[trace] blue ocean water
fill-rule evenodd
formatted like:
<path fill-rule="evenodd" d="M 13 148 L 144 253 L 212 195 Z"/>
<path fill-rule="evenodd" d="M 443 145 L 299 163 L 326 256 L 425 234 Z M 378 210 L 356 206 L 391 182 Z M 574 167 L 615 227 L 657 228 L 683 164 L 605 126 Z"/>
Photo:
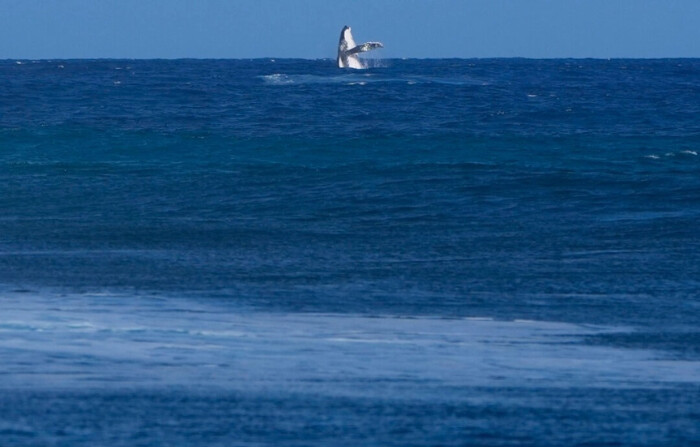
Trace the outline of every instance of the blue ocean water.
<path fill-rule="evenodd" d="M 0 446 L 285 445 L 698 445 L 700 438 L 700 60 L 374 60 L 368 70 L 342 71 L 329 60 L 96 60 L 0 61 Z"/>

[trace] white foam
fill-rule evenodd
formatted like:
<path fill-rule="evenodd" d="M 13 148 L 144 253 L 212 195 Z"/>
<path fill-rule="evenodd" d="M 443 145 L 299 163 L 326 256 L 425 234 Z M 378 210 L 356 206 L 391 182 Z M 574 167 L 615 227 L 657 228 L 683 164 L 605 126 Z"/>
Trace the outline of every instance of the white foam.
<path fill-rule="evenodd" d="M 398 83 L 411 85 L 422 84 L 437 84 L 459 86 L 483 86 L 488 84 L 477 80 L 464 77 L 433 77 L 421 76 L 399 77 L 390 77 L 378 76 L 373 73 L 366 73 L 354 71 L 325 76 L 306 74 L 295 74 L 291 75 L 279 73 L 258 76 L 265 84 L 272 85 L 284 85 L 329 84 L 358 85 L 366 85 L 370 83 Z"/>
<path fill-rule="evenodd" d="M 293 84 L 294 82 L 288 75 L 283 74 L 275 73 L 277 74 L 265 75 L 259 77 L 266 83 L 273 85 L 282 85 Z"/>
<path fill-rule="evenodd" d="M 0 362 L 6 372 L 0 387 L 85 387 L 88 380 L 91 386 L 188 386 L 204 384 L 232 389 L 307 387 L 314 382 L 314 392 L 336 394 L 384 393 L 387 380 L 413 396 L 421 393 L 425 383 L 449 387 L 490 386 L 527 387 L 557 386 L 640 387 L 679 383 L 699 383 L 700 362 L 667 360 L 659 352 L 590 345 L 581 342 L 585 336 L 608 333 L 627 329 L 530 320 L 502 321 L 485 318 L 445 318 L 324 314 L 285 314 L 245 312 L 220 302 L 121 296 L 38 296 L 30 293 L 4 297 L 0 317 Z M 358 381 L 368 386 L 357 387 Z"/>

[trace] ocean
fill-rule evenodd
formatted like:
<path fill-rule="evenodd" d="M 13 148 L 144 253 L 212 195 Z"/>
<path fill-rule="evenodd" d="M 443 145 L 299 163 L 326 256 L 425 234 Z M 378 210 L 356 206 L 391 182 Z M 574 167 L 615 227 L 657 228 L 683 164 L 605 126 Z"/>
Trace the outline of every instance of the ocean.
<path fill-rule="evenodd" d="M 0 446 L 600 446 L 688 446 L 700 444 L 700 60 L 371 59 L 368 70 L 339 70 L 332 60 L 260 59 L 248 60 L 0 60 Z"/>

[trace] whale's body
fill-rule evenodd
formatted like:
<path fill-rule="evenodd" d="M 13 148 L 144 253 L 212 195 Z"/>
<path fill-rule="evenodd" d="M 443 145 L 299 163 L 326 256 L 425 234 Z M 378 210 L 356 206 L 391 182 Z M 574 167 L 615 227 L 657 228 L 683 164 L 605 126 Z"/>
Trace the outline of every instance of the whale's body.
<path fill-rule="evenodd" d="M 345 26 L 341 32 L 338 48 L 337 63 L 339 68 L 348 68 L 361 69 L 366 67 L 359 58 L 357 54 L 364 52 L 383 47 L 383 44 L 379 42 L 367 42 L 360 45 L 356 45 L 349 26 Z"/>

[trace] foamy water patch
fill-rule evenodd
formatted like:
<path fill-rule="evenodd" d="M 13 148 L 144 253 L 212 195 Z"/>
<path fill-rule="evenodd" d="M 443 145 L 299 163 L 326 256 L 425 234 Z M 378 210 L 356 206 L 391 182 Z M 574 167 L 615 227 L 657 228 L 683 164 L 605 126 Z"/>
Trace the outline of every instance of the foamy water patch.
<path fill-rule="evenodd" d="M 0 329 L 0 360 L 6 370 L 1 387 L 164 386 L 215 386 L 230 389 L 307 389 L 312 382 L 314 392 L 330 394 L 381 394 L 389 383 L 412 395 L 420 395 L 425 384 L 437 387 L 499 386 L 518 387 L 641 387 L 677 383 L 699 383 L 696 375 L 700 362 L 668 360 L 656 352 L 585 344 L 585 337 L 616 332 L 624 329 L 527 320 L 501 321 L 485 318 L 445 318 L 327 314 L 286 314 L 247 312 L 217 302 L 121 296 L 83 296 L 51 297 L 26 294 L 4 297 Z"/>
<path fill-rule="evenodd" d="M 286 85 L 295 83 L 294 79 L 290 78 L 290 76 L 283 74 L 277 73 L 275 74 L 259 76 L 259 78 L 263 80 L 266 84 L 275 85 Z"/>
<path fill-rule="evenodd" d="M 325 76 L 300 74 L 298 75 L 292 75 L 278 73 L 274 74 L 258 76 L 266 85 L 295 85 L 318 84 L 335 84 L 358 85 L 364 85 L 369 82 L 376 82 L 382 80 L 374 77 L 370 74 L 348 74 Z"/>
<path fill-rule="evenodd" d="M 672 151 L 666 152 L 662 154 L 650 154 L 643 156 L 646 158 L 656 160 L 664 158 L 675 158 L 677 157 L 682 158 L 686 158 L 695 157 L 698 155 L 698 151 L 686 149 L 688 150 Z"/>
<path fill-rule="evenodd" d="M 292 85 L 323 84 L 362 85 L 366 85 L 370 83 L 398 83 L 406 85 L 424 85 L 434 84 L 458 86 L 484 86 L 489 84 L 485 82 L 475 79 L 463 77 L 442 77 L 409 75 L 401 77 L 389 77 L 377 72 L 351 72 L 343 71 L 342 74 L 335 74 L 326 76 L 305 74 L 288 74 L 278 73 L 258 76 L 258 78 L 268 85 L 277 85 L 281 86 Z"/>

